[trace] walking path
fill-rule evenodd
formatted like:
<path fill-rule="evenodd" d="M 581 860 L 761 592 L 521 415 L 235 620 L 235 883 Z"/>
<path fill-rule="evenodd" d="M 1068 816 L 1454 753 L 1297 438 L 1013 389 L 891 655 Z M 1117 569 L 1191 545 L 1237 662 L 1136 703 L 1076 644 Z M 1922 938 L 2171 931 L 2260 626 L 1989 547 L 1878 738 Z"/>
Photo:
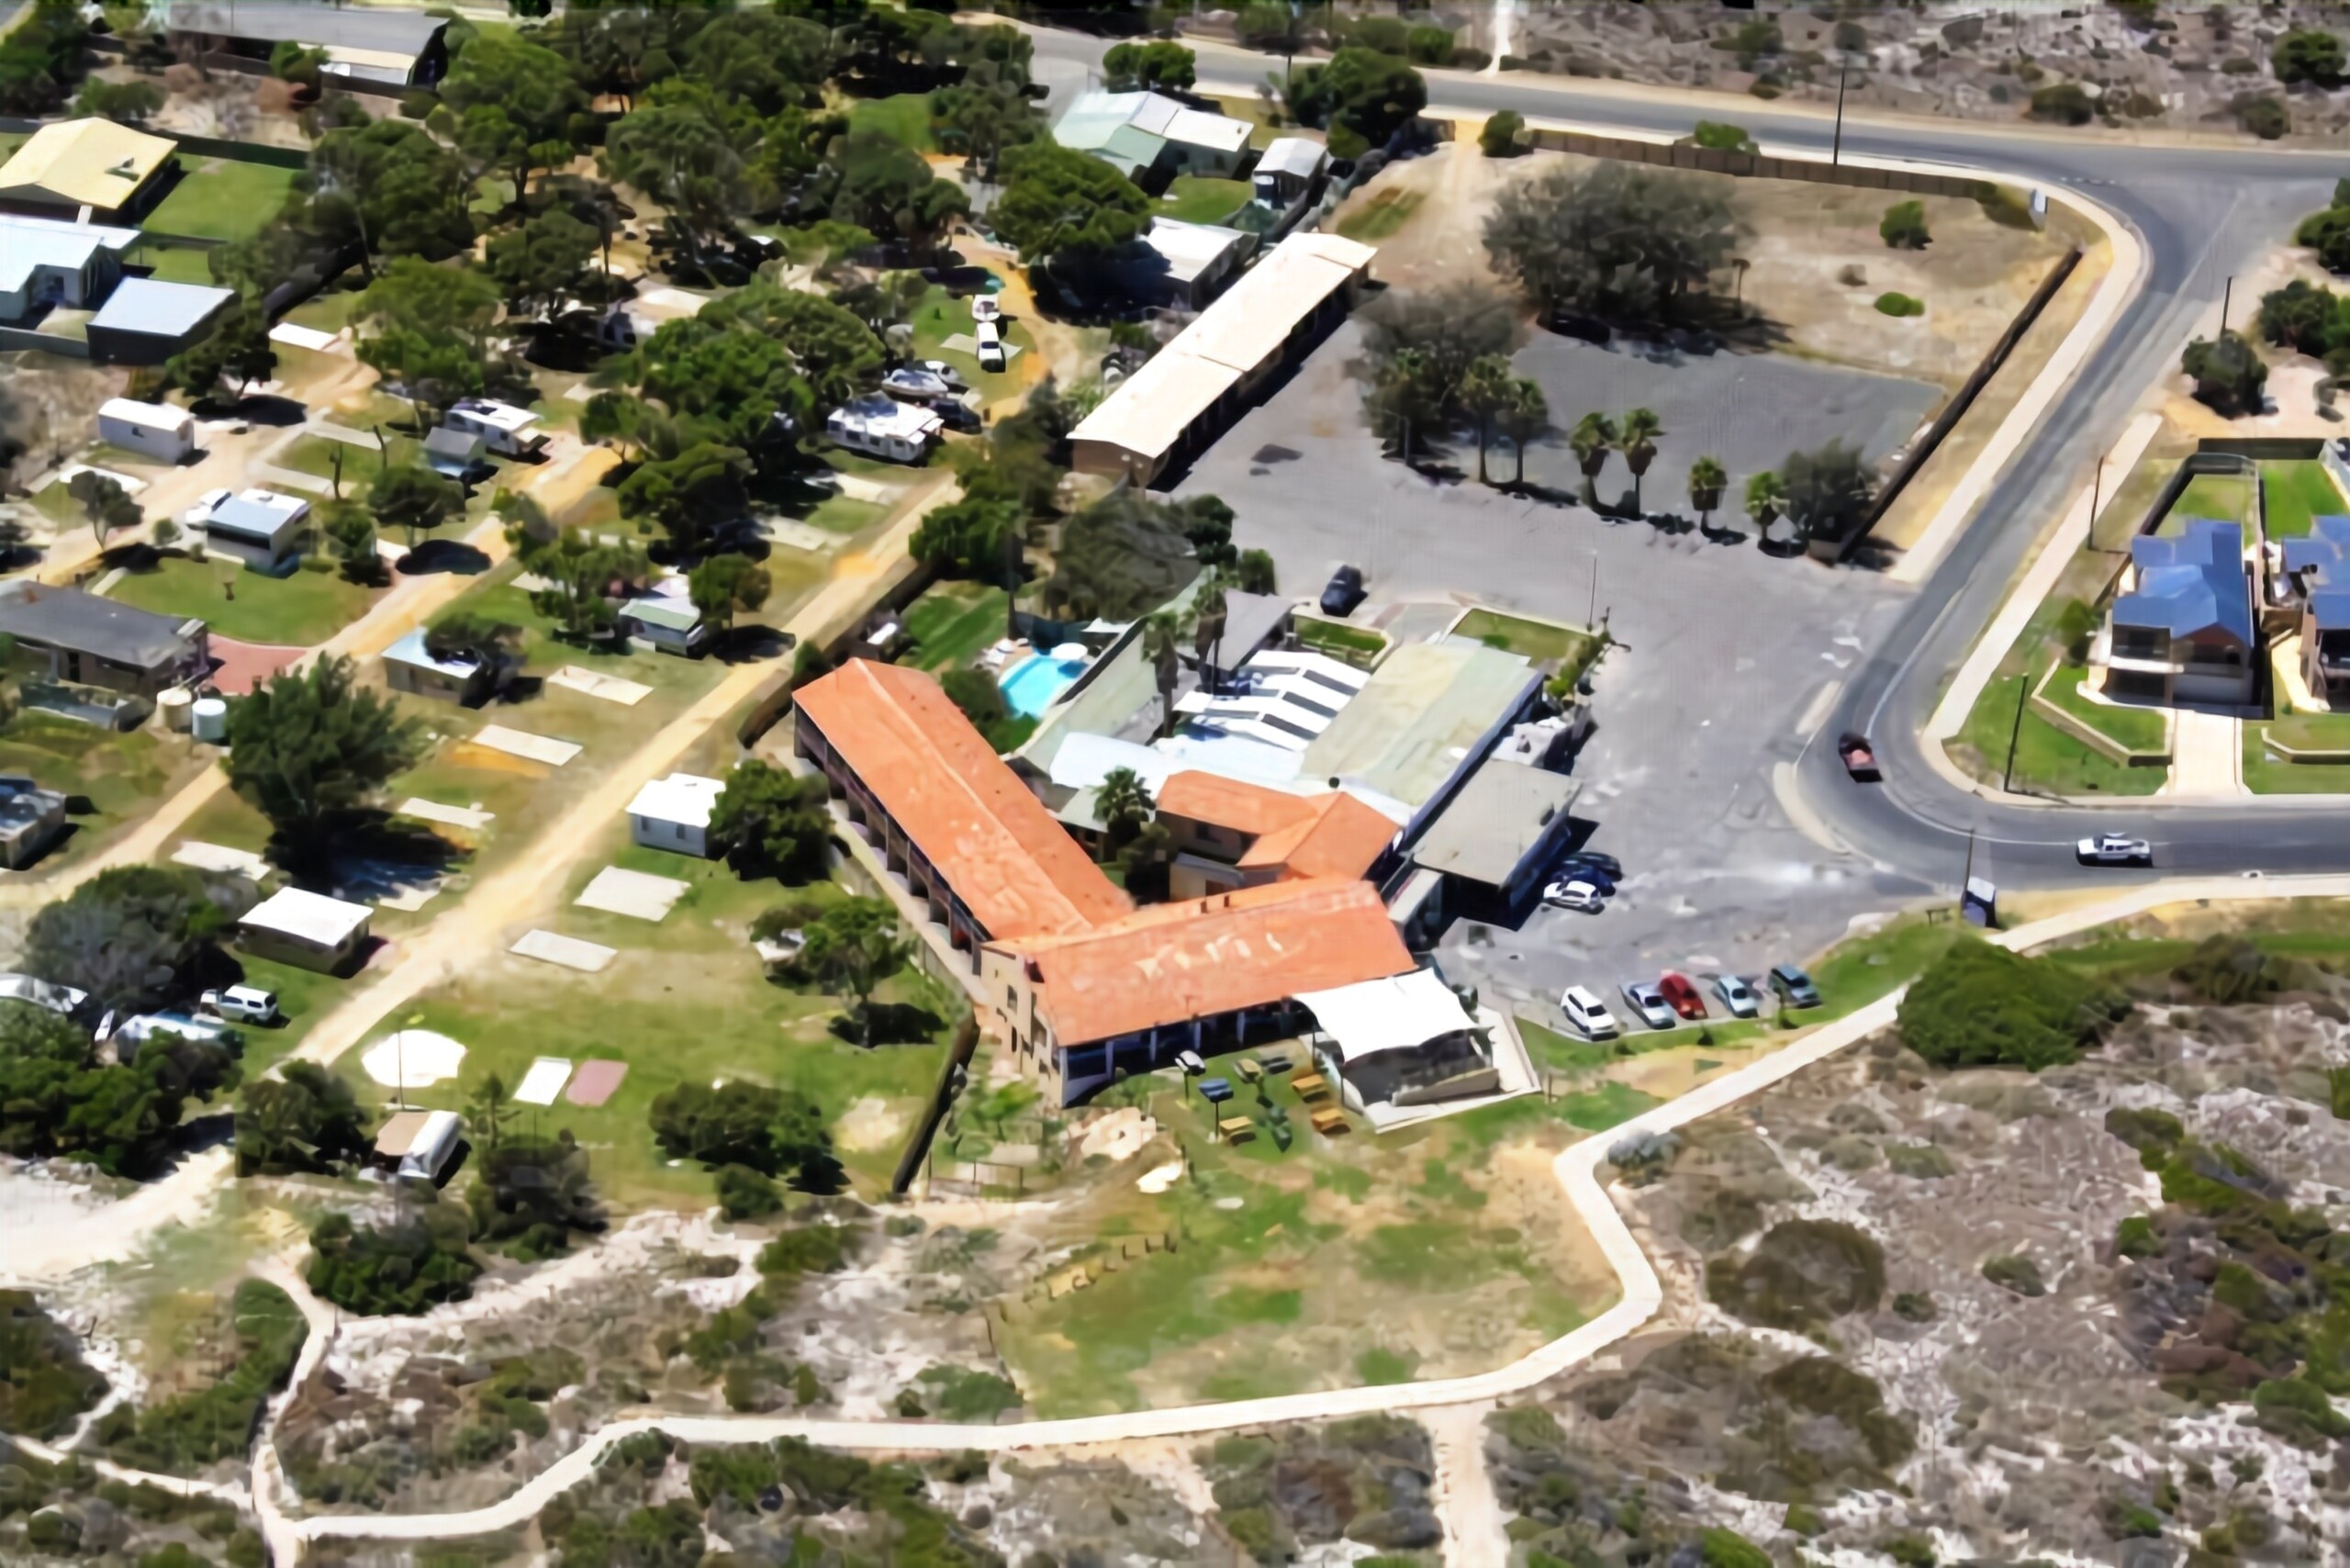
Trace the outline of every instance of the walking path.
<path fill-rule="evenodd" d="M 1431 1412 L 1441 1471 L 1468 1490 L 1444 1511 L 1449 1541 L 1459 1540 L 1464 1562 L 1483 1562 L 1494 1543 L 1481 1521 L 1488 1513 L 1480 1431 L 1473 1463 L 1463 1445 L 1494 1401 L 1518 1394 L 1592 1359 L 1647 1324 L 1662 1305 L 1662 1283 L 1598 1178 L 1608 1149 L 1636 1133 L 1662 1134 L 1735 1105 L 1894 1023 L 1902 993 L 1897 991 L 1762 1058 L 1560 1154 L 1553 1170 L 1579 1219 L 1588 1226 L 1617 1276 L 1622 1296 L 1606 1314 L 1506 1366 L 1469 1377 L 1001 1426 L 885 1420 L 866 1422 L 758 1416 L 643 1416 L 614 1421 L 497 1505 L 447 1514 L 321 1516 L 289 1527 L 301 1539 L 450 1540 L 521 1527 L 563 1492 L 591 1475 L 603 1452 L 630 1435 L 657 1429 L 688 1443 L 750 1443 L 790 1437 L 837 1449 L 889 1452 L 1024 1451 L 1207 1434 L 1270 1424 L 1407 1410 Z M 2025 950 L 2172 904 L 2350 897 L 2350 875 L 2296 879 L 2197 879 L 2152 883 L 1990 938 L 2011 950 Z"/>

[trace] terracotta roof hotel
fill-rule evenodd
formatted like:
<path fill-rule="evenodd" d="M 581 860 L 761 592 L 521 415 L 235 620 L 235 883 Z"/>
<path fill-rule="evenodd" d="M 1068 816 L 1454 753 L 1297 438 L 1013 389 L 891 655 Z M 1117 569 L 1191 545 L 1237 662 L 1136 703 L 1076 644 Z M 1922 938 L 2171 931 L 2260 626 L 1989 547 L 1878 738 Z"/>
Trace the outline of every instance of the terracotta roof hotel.
<path fill-rule="evenodd" d="M 1288 861 L 1282 879 L 1136 910 L 925 673 L 856 659 L 798 691 L 797 751 L 826 778 L 886 864 L 970 958 L 986 1013 L 1027 1074 L 1069 1104 L 1125 1072 L 1152 1071 L 1181 1052 L 1288 1036 L 1312 1023 L 1293 996 L 1411 971 L 1416 966 L 1374 887 L 1353 875 L 1314 874 L 1360 858 L 1302 853 Z M 1326 807 L 1283 823 L 1309 842 L 1337 824 Z"/>

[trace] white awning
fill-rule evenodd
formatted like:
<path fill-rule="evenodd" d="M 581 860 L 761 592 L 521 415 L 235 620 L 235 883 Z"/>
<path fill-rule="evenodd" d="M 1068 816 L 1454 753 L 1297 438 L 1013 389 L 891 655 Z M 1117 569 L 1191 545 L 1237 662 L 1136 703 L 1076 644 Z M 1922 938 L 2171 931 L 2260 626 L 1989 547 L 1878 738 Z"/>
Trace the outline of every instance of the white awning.
<path fill-rule="evenodd" d="M 1443 1036 L 1476 1032 L 1477 1025 L 1459 999 L 1433 969 L 1422 969 L 1326 991 L 1299 992 L 1294 999 L 1311 1012 L 1342 1063 L 1349 1065 L 1377 1053 L 1418 1048 Z"/>

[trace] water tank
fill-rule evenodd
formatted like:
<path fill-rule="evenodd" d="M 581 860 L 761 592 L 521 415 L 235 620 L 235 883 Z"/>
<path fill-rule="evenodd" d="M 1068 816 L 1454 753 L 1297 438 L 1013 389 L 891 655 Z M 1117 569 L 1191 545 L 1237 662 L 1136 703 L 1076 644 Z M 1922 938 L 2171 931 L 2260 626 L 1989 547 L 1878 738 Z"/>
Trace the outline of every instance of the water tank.
<path fill-rule="evenodd" d="M 226 740 L 228 719 L 228 706 L 224 699 L 217 698 L 196 699 L 191 705 L 192 733 L 196 740 L 220 744 Z"/>
<path fill-rule="evenodd" d="M 191 708 L 196 700 L 192 692 L 183 688 L 174 688 L 162 692 L 157 697 L 156 705 L 166 730 L 174 733 L 187 733 L 191 725 Z"/>

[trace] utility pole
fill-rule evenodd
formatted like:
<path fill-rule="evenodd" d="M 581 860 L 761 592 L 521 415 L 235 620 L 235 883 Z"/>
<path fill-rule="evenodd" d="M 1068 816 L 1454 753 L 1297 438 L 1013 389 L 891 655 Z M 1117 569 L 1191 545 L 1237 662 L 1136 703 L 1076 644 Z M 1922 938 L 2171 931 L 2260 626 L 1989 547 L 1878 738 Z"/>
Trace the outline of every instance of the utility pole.
<path fill-rule="evenodd" d="M 1841 140 L 1849 64 L 1840 64 L 1839 90 L 1831 149 L 1831 167 L 1841 165 Z"/>
<path fill-rule="evenodd" d="M 1599 568 L 1599 555 L 1594 548 L 1591 552 L 1591 564 L 1589 602 L 1587 610 L 1586 631 L 1595 631 L 1597 626 L 1596 594 Z"/>
<path fill-rule="evenodd" d="M 2228 322 L 2232 306 L 2232 274 L 2229 274 L 2223 286 L 2223 298 L 2222 308 L 2220 323 L 2219 338 L 2223 343 L 2228 334 Z"/>

